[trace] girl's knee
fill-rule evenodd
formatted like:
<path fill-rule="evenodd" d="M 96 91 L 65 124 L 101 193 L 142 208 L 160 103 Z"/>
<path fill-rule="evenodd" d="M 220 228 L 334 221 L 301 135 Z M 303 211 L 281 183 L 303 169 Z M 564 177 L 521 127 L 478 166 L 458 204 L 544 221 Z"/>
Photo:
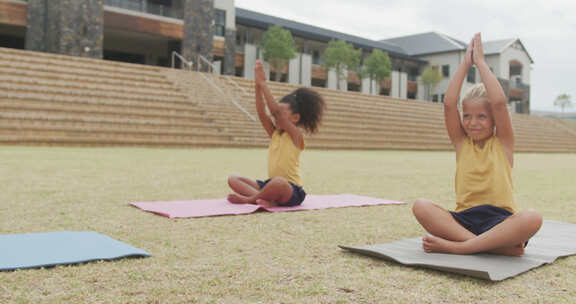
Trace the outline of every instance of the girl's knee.
<path fill-rule="evenodd" d="M 412 207 L 412 210 L 413 214 L 417 216 L 417 215 L 422 213 L 429 209 L 434 204 L 430 201 L 425 199 L 420 198 L 415 201 Z"/>
<path fill-rule="evenodd" d="M 528 210 L 522 212 L 518 214 L 522 220 L 524 226 L 527 227 L 531 228 L 531 230 L 535 230 L 535 231 L 539 230 L 542 224 L 543 219 L 542 215 L 537 212 L 533 210 Z"/>
<path fill-rule="evenodd" d="M 239 176 L 237 175 L 230 175 L 227 180 L 229 185 L 232 186 L 235 182 L 239 180 Z"/>
<path fill-rule="evenodd" d="M 541 214 L 533 210 L 528 210 L 526 212 L 530 222 L 538 229 L 541 227 L 543 220 L 543 218 Z"/>

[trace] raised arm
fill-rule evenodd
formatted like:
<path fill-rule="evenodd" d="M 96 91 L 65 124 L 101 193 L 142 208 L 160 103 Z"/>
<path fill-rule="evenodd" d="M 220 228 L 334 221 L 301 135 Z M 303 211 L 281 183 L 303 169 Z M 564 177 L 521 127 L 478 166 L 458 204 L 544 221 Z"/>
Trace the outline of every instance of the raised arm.
<path fill-rule="evenodd" d="M 298 127 L 293 123 L 291 122 L 287 112 L 282 110 L 272 95 L 267 85 L 264 71 L 261 63 L 259 60 L 256 62 L 255 73 L 256 84 L 260 89 L 261 95 L 263 95 L 264 99 L 269 110 L 272 116 L 274 116 L 276 119 L 277 126 L 289 134 L 291 138 L 295 145 L 301 149 L 304 147 L 304 142 L 302 133 Z"/>
<path fill-rule="evenodd" d="M 273 133 L 276 128 L 274 124 L 266 112 L 265 104 L 263 99 L 261 86 L 255 81 L 255 100 L 257 112 L 260 121 L 263 127 L 267 133 L 271 138 Z"/>
<path fill-rule="evenodd" d="M 451 79 L 445 95 L 444 102 L 445 125 L 451 142 L 456 150 L 457 152 L 462 141 L 467 136 L 462 126 L 460 115 L 458 108 L 458 102 L 463 81 L 466 77 L 469 70 L 472 65 L 472 52 L 474 44 L 474 38 L 468 47 L 463 61 L 459 66 L 455 74 Z"/>
<path fill-rule="evenodd" d="M 480 33 L 477 33 L 474 38 L 473 60 L 478 69 L 487 92 L 491 107 L 496 127 L 496 136 L 500 141 L 505 149 L 511 164 L 513 163 L 512 157 L 514 149 L 514 133 L 508 109 L 506 96 L 499 82 L 490 69 L 486 62 L 483 52 L 481 37 Z"/>

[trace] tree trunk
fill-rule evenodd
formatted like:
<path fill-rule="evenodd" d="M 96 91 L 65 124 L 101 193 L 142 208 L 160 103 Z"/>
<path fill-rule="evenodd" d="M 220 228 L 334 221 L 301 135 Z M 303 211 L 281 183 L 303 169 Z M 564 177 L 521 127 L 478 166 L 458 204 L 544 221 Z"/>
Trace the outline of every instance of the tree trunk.
<path fill-rule="evenodd" d="M 340 90 L 340 79 L 341 71 L 338 67 L 336 70 L 336 83 L 337 81 L 336 88 L 338 90 Z"/>

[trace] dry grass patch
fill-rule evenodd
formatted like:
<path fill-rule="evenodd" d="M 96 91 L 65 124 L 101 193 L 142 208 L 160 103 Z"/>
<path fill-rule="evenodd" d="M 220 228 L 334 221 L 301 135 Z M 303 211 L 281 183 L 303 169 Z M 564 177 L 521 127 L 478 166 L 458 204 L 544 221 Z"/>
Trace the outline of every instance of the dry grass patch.
<path fill-rule="evenodd" d="M 71 230 L 94 230 L 148 251 L 154 257 L 0 273 L 0 303 L 443 303 L 571 303 L 576 296 L 576 257 L 566 258 L 501 283 L 492 283 L 462 276 L 414 268 L 355 255 L 339 250 L 336 245 L 373 244 L 422 235 L 423 231 L 411 215 L 410 206 L 384 206 L 332 209 L 305 212 L 259 213 L 251 215 L 172 220 L 141 211 L 126 204 L 131 201 L 175 200 L 223 197 L 227 193 L 226 176 L 233 173 L 261 178 L 265 177 L 266 151 L 258 149 L 189 149 L 0 147 L 0 160 L 2 198 L 0 205 L 0 228 L 3 234 Z M 453 175 L 455 171 L 454 154 L 446 152 L 374 151 L 307 151 L 303 155 L 304 182 L 308 192 L 318 194 L 353 193 L 410 202 L 420 197 L 429 198 L 449 208 L 454 206 Z M 517 154 L 515 173 L 516 197 L 521 207 L 538 209 L 548 219 L 576 223 L 575 198 L 576 154 Z"/>

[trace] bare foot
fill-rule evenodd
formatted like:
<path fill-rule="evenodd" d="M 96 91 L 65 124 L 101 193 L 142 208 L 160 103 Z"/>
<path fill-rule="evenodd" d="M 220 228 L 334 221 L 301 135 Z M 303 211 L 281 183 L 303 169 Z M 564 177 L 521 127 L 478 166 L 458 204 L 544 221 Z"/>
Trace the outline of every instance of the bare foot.
<path fill-rule="evenodd" d="M 246 197 L 236 194 L 230 194 L 227 196 L 227 200 L 231 203 L 238 204 L 245 204 L 249 203 Z"/>
<path fill-rule="evenodd" d="M 255 203 L 263 207 L 267 208 L 271 207 L 275 207 L 276 205 L 272 202 L 261 199 L 257 199 Z"/>
<path fill-rule="evenodd" d="M 426 235 L 422 240 L 422 244 L 424 251 L 430 253 L 434 252 L 439 253 L 452 253 L 457 254 L 456 246 L 457 248 L 457 242 L 450 241 L 431 235 Z"/>
<path fill-rule="evenodd" d="M 473 254 L 478 252 L 471 251 L 464 246 L 464 242 L 457 242 L 446 240 L 432 235 L 428 235 L 423 238 L 422 246 L 424 250 L 429 253 L 434 252 L 441 253 L 464 254 Z M 511 256 L 520 256 L 524 254 L 524 245 L 518 245 L 516 246 L 496 249 L 487 251 L 488 253 Z"/>

